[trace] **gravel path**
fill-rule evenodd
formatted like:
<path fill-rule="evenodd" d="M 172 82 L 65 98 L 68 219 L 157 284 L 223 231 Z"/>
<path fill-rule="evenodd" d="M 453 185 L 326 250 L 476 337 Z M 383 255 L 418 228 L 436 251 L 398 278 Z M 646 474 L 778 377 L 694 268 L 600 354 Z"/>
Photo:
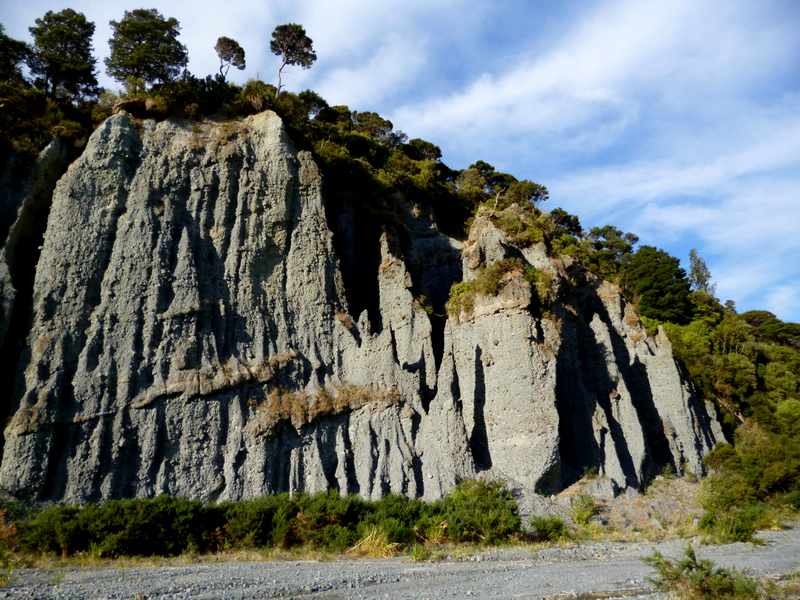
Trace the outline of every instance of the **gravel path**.
<path fill-rule="evenodd" d="M 640 561 L 656 549 L 669 556 L 682 555 L 685 541 L 669 541 L 658 543 L 593 543 L 571 548 L 550 548 L 534 552 L 522 549 L 507 549 L 484 552 L 467 560 L 413 563 L 407 559 L 261 562 L 255 563 L 227 562 L 178 567 L 29 570 L 17 572 L 9 586 L 0 591 L 0 598 L 77 600 L 144 599 L 229 599 L 296 598 L 321 600 L 370 599 L 405 599 L 522 598 L 658 598 L 648 590 L 646 578 L 652 571 Z M 771 576 L 800 571 L 800 528 L 762 534 L 765 545 L 741 544 L 697 547 L 700 558 L 710 558 L 722 566 L 734 566 L 756 576 Z"/>

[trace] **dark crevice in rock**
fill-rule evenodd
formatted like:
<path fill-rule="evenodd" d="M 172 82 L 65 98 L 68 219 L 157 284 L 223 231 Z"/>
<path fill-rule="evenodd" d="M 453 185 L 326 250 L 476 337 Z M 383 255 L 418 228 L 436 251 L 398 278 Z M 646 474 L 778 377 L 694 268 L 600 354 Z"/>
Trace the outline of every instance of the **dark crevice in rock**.
<path fill-rule="evenodd" d="M 445 341 L 445 327 L 447 322 L 447 318 L 445 314 L 445 309 L 443 305 L 439 312 L 434 306 L 434 311 L 429 316 L 431 327 L 431 338 L 432 350 L 434 358 L 436 372 L 439 372 L 443 358 Z"/>
<path fill-rule="evenodd" d="M 402 363 L 402 368 L 411 373 L 418 374 L 420 397 L 423 409 L 427 413 L 429 409 L 430 403 L 436 395 L 436 391 L 435 386 L 432 390 L 427 384 L 427 371 L 428 367 L 426 363 L 424 352 L 421 352 L 418 360 L 413 363 Z M 391 339 L 395 360 L 397 360 L 396 351 L 396 344 L 393 330 Z"/>
<path fill-rule="evenodd" d="M 95 425 L 96 430 L 87 435 L 99 437 L 98 447 L 96 456 L 90 457 L 90 460 L 95 460 L 97 464 L 106 465 L 115 465 L 112 457 L 114 441 L 113 415 L 108 415 L 98 419 Z M 99 469 L 95 469 L 92 474 L 94 480 L 89 488 L 86 500 L 93 502 L 101 500 L 102 481 L 106 473 Z M 117 470 L 112 468 L 111 471 Z"/>
<path fill-rule="evenodd" d="M 336 431 L 347 427 L 347 416 L 341 415 L 332 419 L 327 419 L 318 426 L 313 428 L 312 434 L 317 445 L 322 469 L 322 473 L 326 481 L 328 489 L 340 492 L 339 483 L 336 477 L 336 473 L 339 463 L 336 448 Z"/>
<path fill-rule="evenodd" d="M 484 368 L 482 361 L 482 350 L 478 345 L 475 350 L 474 364 L 475 368 L 474 411 L 474 423 L 469 442 L 477 471 L 487 470 L 491 468 L 492 464 L 486 427 L 485 414 L 486 390 Z"/>
<path fill-rule="evenodd" d="M 584 472 L 596 465 L 600 456 L 594 440 L 592 418 L 594 410 L 594 405 L 584 385 L 582 374 L 587 373 L 591 363 L 584 365 L 582 357 L 586 355 L 585 344 L 585 337 L 582 333 L 586 326 L 564 310 L 560 311 L 562 326 L 560 333 L 561 342 L 556 360 L 555 404 L 559 417 L 559 450 L 561 469 L 561 479 L 559 487 L 564 488 L 578 480 Z"/>
<path fill-rule="evenodd" d="M 34 157 L 27 155 L 13 153 L 0 162 L 0 209 L 0 241 L 5 240 L 13 223 L 17 218 L 19 208 L 22 201 L 27 195 L 31 184 L 31 176 L 36 166 L 36 161 Z"/>
<path fill-rule="evenodd" d="M 370 450 L 369 457 L 370 459 L 369 472 L 371 476 L 366 483 L 368 487 L 365 491 L 366 496 L 371 496 L 374 489 L 374 482 L 376 476 L 380 477 L 382 475 L 378 471 L 379 452 L 377 436 L 373 428 L 371 423 L 368 423 L 369 441 L 369 446 Z"/>
<path fill-rule="evenodd" d="M 356 476 L 352 445 L 350 437 L 349 426 L 345 426 L 341 428 L 344 457 L 344 467 L 345 477 L 347 484 L 347 488 L 346 492 L 349 494 L 360 494 L 360 488 L 357 476 Z"/>
<path fill-rule="evenodd" d="M 455 360 L 455 356 L 450 355 L 452 363 L 451 367 L 452 373 L 452 378 L 450 386 L 450 394 L 454 402 L 454 406 L 459 417 L 463 414 L 463 403 L 461 395 L 460 381 Z"/>
<path fill-rule="evenodd" d="M 636 473 L 636 469 L 626 441 L 624 432 L 620 424 L 614 416 L 610 397 L 600 394 L 595 395 L 597 403 L 603 411 L 609 427 L 608 433 L 613 443 L 617 458 L 624 475 L 626 487 L 638 488 L 639 484 L 639 480 Z"/>
<path fill-rule="evenodd" d="M 414 478 L 417 496 L 421 498 L 424 494 L 424 479 L 422 467 L 422 461 L 418 453 L 415 452 L 412 457 L 411 461 L 411 465 Z M 416 441 L 421 423 L 422 418 L 420 414 L 414 411 L 411 417 L 411 421 L 412 427 L 411 432 L 412 442 L 411 447 Z"/>
<path fill-rule="evenodd" d="M 381 498 L 391 493 L 390 482 L 386 472 L 381 472 L 380 476 Z M 384 464 L 388 465 L 390 462 L 391 448 L 388 439 L 383 439 L 383 452 Z"/>
<path fill-rule="evenodd" d="M 301 446 L 301 441 L 294 427 L 285 423 L 279 423 L 278 432 L 271 444 L 270 452 L 266 453 L 268 457 L 269 475 L 268 479 L 272 493 L 288 492 L 290 488 L 293 450 Z"/>
<path fill-rule="evenodd" d="M 333 234 L 333 243 L 338 259 L 345 290 L 348 312 L 357 320 L 363 311 L 367 311 L 373 333 L 380 333 L 383 328 L 379 300 L 379 271 L 381 258 L 380 245 L 380 238 L 383 228 L 381 223 L 368 211 L 362 208 L 359 202 L 346 193 L 325 184 L 323 194 L 327 223 Z"/>

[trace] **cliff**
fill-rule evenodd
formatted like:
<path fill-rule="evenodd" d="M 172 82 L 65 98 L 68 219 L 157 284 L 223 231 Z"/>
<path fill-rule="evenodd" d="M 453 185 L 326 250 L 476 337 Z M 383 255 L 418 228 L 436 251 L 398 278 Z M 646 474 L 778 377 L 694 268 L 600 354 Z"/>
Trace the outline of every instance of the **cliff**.
<path fill-rule="evenodd" d="M 478 213 L 465 244 L 441 235 L 430 222 L 409 212 L 403 236 L 388 228 L 370 230 L 354 209 L 327 202 L 322 177 L 309 152 L 296 152 L 277 115 L 268 111 L 236 122 L 189 124 L 172 121 L 137 121 L 122 111 L 105 121 L 56 185 L 32 288 L 32 310 L 14 380 L 1 384 L 13 414 L 5 430 L 0 487 L 14 496 L 75 501 L 169 493 L 211 500 L 246 498 L 272 492 L 337 490 L 374 498 L 392 492 L 437 499 L 462 479 L 480 476 L 501 478 L 524 493 L 559 491 L 590 470 L 597 470 L 614 492 L 639 487 L 665 468 L 703 473 L 702 456 L 722 437 L 717 422 L 684 379 L 664 333 L 650 337 L 616 287 L 535 246 L 522 247 L 496 226 L 489 210 Z M 447 319 L 426 308 L 420 294 L 440 300 L 454 282 L 474 279 L 493 264 L 515 264 L 503 274 L 495 294 L 476 294 Z"/>

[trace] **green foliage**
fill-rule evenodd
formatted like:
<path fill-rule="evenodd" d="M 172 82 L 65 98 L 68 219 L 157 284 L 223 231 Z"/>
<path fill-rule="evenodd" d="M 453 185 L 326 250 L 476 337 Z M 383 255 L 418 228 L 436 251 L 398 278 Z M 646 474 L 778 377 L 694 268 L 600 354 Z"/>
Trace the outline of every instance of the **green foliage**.
<path fill-rule="evenodd" d="M 572 517 L 576 524 L 584 526 L 588 524 L 592 517 L 599 513 L 599 509 L 593 497 L 588 495 L 580 495 L 572 500 L 571 507 Z"/>
<path fill-rule="evenodd" d="M 513 204 L 517 204 L 522 206 L 531 205 L 546 201 L 549 197 L 549 192 L 545 186 L 528 180 L 512 181 L 501 196 L 500 206 L 509 206 Z"/>
<path fill-rule="evenodd" d="M 626 233 L 611 225 L 592 228 L 586 238 L 581 241 L 580 258 L 586 267 L 600 277 L 611 280 L 615 279 L 633 251 L 633 245 L 638 241 L 638 237 L 631 233 Z"/>
<path fill-rule="evenodd" d="M 48 11 L 43 17 L 36 19 L 34 26 L 29 29 L 33 38 L 33 47 L 28 57 L 28 64 L 31 72 L 36 78 L 36 84 L 50 97 L 62 97 L 68 99 L 79 99 L 87 95 L 94 96 L 99 92 L 98 85 L 95 75 L 95 64 L 96 60 L 93 56 L 92 39 L 95 29 L 94 23 L 88 21 L 83 14 L 70 9 L 65 9 L 59 12 Z"/>
<path fill-rule="evenodd" d="M 484 161 L 478 161 L 460 173 L 457 182 L 457 188 L 459 192 L 470 199 L 474 205 L 491 201 L 493 208 L 498 209 L 506 208 L 515 204 L 521 207 L 530 207 L 549 198 L 549 192 L 545 186 L 526 180 L 518 180 L 509 174 L 496 171 L 494 167 Z"/>
<path fill-rule="evenodd" d="M 787 420 L 784 430 L 779 423 L 777 431 L 770 431 L 750 420 L 737 429 L 734 446 L 723 445 L 714 450 L 707 458 L 707 464 L 714 470 L 703 484 L 702 504 L 706 512 L 701 526 L 714 537 L 723 540 L 748 540 L 756 529 L 769 524 L 768 502 L 779 499 L 785 494 L 800 491 L 800 444 L 795 434 L 800 414 L 794 412 L 800 402 L 789 400 L 790 406 L 785 406 L 781 421 Z"/>
<path fill-rule="evenodd" d="M 650 579 L 658 591 L 668 592 L 683 600 L 747 600 L 760 598 L 758 582 L 735 570 L 716 567 L 711 560 L 699 560 L 693 548 L 690 544 L 686 549 L 684 558 L 678 561 L 671 560 L 657 552 L 651 556 L 645 558 L 644 561 L 656 570 L 656 577 Z"/>
<path fill-rule="evenodd" d="M 552 229 L 552 224 L 544 213 L 534 209 L 523 209 L 517 206 L 511 206 L 499 211 L 493 211 L 490 217 L 493 223 L 507 235 L 510 241 L 521 247 L 527 247 L 544 241 Z"/>
<path fill-rule="evenodd" d="M 429 160 L 436 161 L 440 160 L 442 156 L 441 149 L 437 146 L 425 140 L 419 138 L 415 138 L 408 141 L 408 142 L 402 149 L 411 160 Z"/>
<path fill-rule="evenodd" d="M 475 293 L 475 289 L 472 281 L 462 281 L 452 285 L 449 294 L 449 298 L 446 307 L 448 313 L 451 317 L 457 318 L 461 313 L 470 314 L 474 308 Z"/>
<path fill-rule="evenodd" d="M 224 36 L 220 36 L 217 41 L 214 48 L 220 60 L 219 74 L 224 80 L 231 66 L 243 71 L 246 65 L 245 52 L 236 40 Z"/>
<path fill-rule="evenodd" d="M 213 522 L 208 511 L 199 502 L 164 496 L 149 501 L 135 500 L 115 500 L 99 505 L 88 505 L 82 508 L 56 505 L 47 508 L 20 524 L 21 545 L 28 550 L 41 553 L 57 553 L 64 555 L 90 551 L 100 556 L 143 555 L 175 555 L 191 548 L 204 547 L 209 524 Z"/>
<path fill-rule="evenodd" d="M 653 319 L 678 323 L 687 323 L 691 316 L 690 290 L 685 271 L 680 266 L 679 260 L 656 248 L 649 246 L 642 246 L 626 262 L 622 271 L 622 285 L 627 295 L 637 303 L 640 314 Z"/>
<path fill-rule="evenodd" d="M 246 501 L 211 504 L 167 496 L 150 499 L 115 500 L 81 507 L 54 505 L 28 513 L 8 506 L 6 514 L 15 521 L 15 543 L 27 552 L 67 556 L 82 552 L 109 557 L 124 556 L 173 555 L 188 551 L 204 552 L 224 549 L 304 546 L 334 552 L 343 552 L 371 532 L 379 531 L 387 543 L 410 547 L 435 535 L 436 541 L 498 543 L 511 539 L 520 533 L 521 525 L 514 500 L 499 484 L 467 481 L 461 484 L 442 501 L 430 503 L 391 494 L 374 503 L 355 496 L 340 496 L 334 492 L 311 495 L 279 494 Z"/>
<path fill-rule="evenodd" d="M 230 113 L 239 93 L 238 87 L 229 84 L 220 76 L 208 76 L 204 78 L 198 78 L 186 72 L 179 79 L 156 85 L 150 91 L 148 98 L 156 101 L 155 105 L 161 114 L 156 116 L 174 116 L 192 118 L 198 118 L 204 115 L 211 115 L 217 113 Z M 155 111 L 151 108 L 151 114 Z"/>
<path fill-rule="evenodd" d="M 577 216 L 571 214 L 560 208 L 555 208 L 550 213 L 551 218 L 555 224 L 563 233 L 576 237 L 583 237 L 583 229 Z"/>
<path fill-rule="evenodd" d="M 777 513 L 793 508 L 793 498 L 800 497 L 800 382 L 800 352 L 794 334 L 800 325 L 782 322 L 766 311 L 754 311 L 740 315 L 724 308 L 711 294 L 697 290 L 690 295 L 694 319 L 686 325 L 665 324 L 675 355 L 685 367 L 701 397 L 715 404 L 722 417 L 722 423 L 735 443 L 721 445 L 708 456 L 706 461 L 711 473 L 703 483 L 701 499 L 705 512 L 701 525 L 712 538 L 719 540 L 748 540 L 757 529 L 774 524 Z"/>
<path fill-rule="evenodd" d="M 430 559 L 432 555 L 432 553 L 428 547 L 422 544 L 415 544 L 411 547 L 410 556 L 413 561 L 424 561 Z"/>
<path fill-rule="evenodd" d="M 508 274 L 515 272 L 525 273 L 522 259 L 511 258 L 500 260 L 478 270 L 474 279 L 469 281 L 456 283 L 451 288 L 447 308 L 449 315 L 456 317 L 463 312 L 468 314 L 474 309 L 475 295 L 490 296 L 497 296 Z"/>
<path fill-rule="evenodd" d="M 281 75 L 286 65 L 296 65 L 306 69 L 310 68 L 317 58 L 313 48 L 313 40 L 308 37 L 303 27 L 294 23 L 288 23 L 276 27 L 273 32 L 270 47 L 272 53 L 281 57 L 281 64 L 278 71 L 278 81 L 277 90 L 279 94 L 282 88 Z"/>
<path fill-rule="evenodd" d="M 800 349 L 800 324 L 796 323 L 787 323 L 780 321 L 773 313 L 766 311 L 754 311 L 743 312 L 739 317 L 753 328 L 753 334 L 762 341 L 784 344 L 795 348 Z"/>
<path fill-rule="evenodd" d="M 73 142 L 76 147 L 82 146 L 92 129 L 92 111 L 95 103 L 87 102 L 74 105 L 67 101 L 48 99 L 44 92 L 25 83 L 0 82 L 0 158 L 4 158 L 11 153 L 34 158 L 56 135 Z"/>
<path fill-rule="evenodd" d="M 690 249 L 690 263 L 689 282 L 693 290 L 705 293 L 710 296 L 713 296 L 715 292 L 715 287 L 711 282 L 711 274 L 705 262 L 699 255 L 695 249 Z"/>
<path fill-rule="evenodd" d="M 531 538 L 535 541 L 546 542 L 555 542 L 569 537 L 569 532 L 566 524 L 561 518 L 554 516 L 537 516 L 530 519 Z"/>
<path fill-rule="evenodd" d="M 449 539 L 456 542 L 477 542 L 493 544 L 506 540 L 520 532 L 521 522 L 517 512 L 517 505 L 510 493 L 502 488 L 501 484 L 478 481 L 464 481 L 442 501 L 442 511 L 447 524 L 447 534 Z"/>
<path fill-rule="evenodd" d="M 5 34 L 5 27 L 0 23 L 0 81 L 12 83 L 20 83 L 23 79 L 21 65 L 28 58 L 30 50 L 24 42 L 11 38 Z"/>
<path fill-rule="evenodd" d="M 249 105 L 253 111 L 258 112 L 264 110 L 272 104 L 277 92 L 276 87 L 258 80 L 248 80 L 239 93 L 239 98 L 242 104 Z"/>
<path fill-rule="evenodd" d="M 109 41 L 110 55 L 105 60 L 106 69 L 109 75 L 130 88 L 131 82 L 141 81 L 146 84 L 163 83 L 174 80 L 188 62 L 187 48 L 177 40 L 180 30 L 179 22 L 174 18 L 165 18 L 155 9 L 136 9 L 131 11 L 125 11 L 123 18 L 119 21 L 110 21 L 112 36 Z"/>
<path fill-rule="evenodd" d="M 455 283 L 451 288 L 446 308 L 448 312 L 452 317 L 456 318 L 463 313 L 467 315 L 471 313 L 474 308 L 475 299 L 477 295 L 490 297 L 495 296 L 499 293 L 507 281 L 516 274 L 521 275 L 534 290 L 538 309 L 542 309 L 550 305 L 554 299 L 552 287 L 553 278 L 551 274 L 537 269 L 519 258 L 508 258 L 493 262 L 489 265 L 478 270 L 474 279 L 464 282 Z"/>

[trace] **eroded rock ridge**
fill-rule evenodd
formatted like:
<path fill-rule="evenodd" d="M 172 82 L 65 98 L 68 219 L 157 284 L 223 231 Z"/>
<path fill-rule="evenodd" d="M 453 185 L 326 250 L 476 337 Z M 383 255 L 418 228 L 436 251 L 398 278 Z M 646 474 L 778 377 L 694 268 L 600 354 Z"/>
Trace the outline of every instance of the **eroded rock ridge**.
<path fill-rule="evenodd" d="M 357 238 L 345 212 L 333 228 L 325 209 L 321 175 L 309 152 L 296 152 L 277 115 L 268 111 L 236 122 L 193 124 L 135 120 L 122 111 L 104 122 L 56 186 L 32 291 L 32 317 L 16 381 L 2 383 L 13 416 L 6 427 L 0 485 L 6 492 L 34 499 L 79 501 L 169 493 L 209 500 L 248 498 L 272 492 L 336 490 L 376 498 L 391 492 L 437 499 L 464 478 L 496 477 L 525 492 L 555 492 L 593 469 L 616 491 L 639 487 L 666 467 L 702 473 L 702 457 L 722 436 L 715 419 L 681 374 L 664 333 L 650 337 L 615 285 L 595 279 L 567 260 L 548 257 L 542 247 L 519 248 L 480 212 L 464 245 L 439 233 L 428 220 L 410 217 L 405 241 L 388 229 Z M 495 296 L 477 296 L 469 309 L 447 319 L 426 307 L 419 292 L 437 298 L 454 282 L 511 257 L 546 274 L 547 307 L 536 299 L 544 292 L 512 268 Z M 373 309 L 350 315 L 354 301 L 343 283 L 359 277 L 359 256 L 373 256 L 378 264 Z M 373 239 L 375 247 L 355 247 L 355 239 Z"/>

